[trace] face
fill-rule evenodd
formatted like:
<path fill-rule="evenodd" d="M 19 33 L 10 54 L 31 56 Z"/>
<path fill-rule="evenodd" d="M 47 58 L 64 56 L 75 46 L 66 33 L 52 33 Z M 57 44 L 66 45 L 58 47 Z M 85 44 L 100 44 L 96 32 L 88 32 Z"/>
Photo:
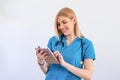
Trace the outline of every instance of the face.
<path fill-rule="evenodd" d="M 74 26 L 75 22 L 74 17 L 72 20 L 69 18 L 63 16 L 59 16 L 57 22 L 57 27 L 60 32 L 66 36 L 69 35 L 74 34 Z"/>

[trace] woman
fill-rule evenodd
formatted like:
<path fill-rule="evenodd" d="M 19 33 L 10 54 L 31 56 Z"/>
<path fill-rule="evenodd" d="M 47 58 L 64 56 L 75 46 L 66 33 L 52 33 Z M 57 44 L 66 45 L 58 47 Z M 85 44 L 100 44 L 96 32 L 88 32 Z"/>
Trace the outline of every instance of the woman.
<path fill-rule="evenodd" d="M 93 61 L 95 58 L 94 48 L 92 42 L 84 37 L 83 36 L 79 29 L 77 19 L 75 14 L 72 9 L 68 8 L 64 8 L 60 10 L 56 16 L 55 21 L 55 26 L 56 36 L 51 37 L 48 43 L 48 46 L 57 58 L 59 62 L 59 64 L 47 64 L 45 61 L 45 59 L 49 56 L 46 56 L 46 52 L 45 54 L 41 49 L 40 51 L 40 47 L 36 48 L 36 52 L 38 60 L 39 65 L 42 70 L 46 75 L 46 79 L 44 80 L 81 80 L 82 77 L 85 80 L 91 80 L 93 71 Z M 83 62 L 83 63 L 80 62 L 84 61 Z"/>

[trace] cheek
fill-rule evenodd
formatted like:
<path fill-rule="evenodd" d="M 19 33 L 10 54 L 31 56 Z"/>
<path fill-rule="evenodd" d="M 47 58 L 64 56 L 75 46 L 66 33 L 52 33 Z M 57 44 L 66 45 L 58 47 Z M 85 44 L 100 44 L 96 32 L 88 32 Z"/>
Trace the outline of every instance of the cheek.
<path fill-rule="evenodd" d="M 73 31 L 74 30 L 74 26 L 71 24 L 72 25 L 68 25 L 70 26 L 68 27 L 70 31 Z"/>
<path fill-rule="evenodd" d="M 75 26 L 74 25 L 72 21 L 68 23 L 68 27 L 72 28 L 71 29 Z"/>

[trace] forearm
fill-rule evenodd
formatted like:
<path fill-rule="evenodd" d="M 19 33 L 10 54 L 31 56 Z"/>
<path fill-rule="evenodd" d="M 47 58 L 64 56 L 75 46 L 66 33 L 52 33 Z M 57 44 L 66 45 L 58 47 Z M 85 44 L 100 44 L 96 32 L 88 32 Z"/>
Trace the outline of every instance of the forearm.
<path fill-rule="evenodd" d="M 92 72 L 88 70 L 85 69 L 81 69 L 73 66 L 67 63 L 65 63 L 64 67 L 71 72 L 77 76 L 84 79 L 85 80 L 91 80 L 92 74 Z"/>
<path fill-rule="evenodd" d="M 38 61 L 38 63 L 42 71 L 46 74 L 48 70 L 48 66 L 50 66 L 45 62 L 42 64 L 41 65 Z"/>

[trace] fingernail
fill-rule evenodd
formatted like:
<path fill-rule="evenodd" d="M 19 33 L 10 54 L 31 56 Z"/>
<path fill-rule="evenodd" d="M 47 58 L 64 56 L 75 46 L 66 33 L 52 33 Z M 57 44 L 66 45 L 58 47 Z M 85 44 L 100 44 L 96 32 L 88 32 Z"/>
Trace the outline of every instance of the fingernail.
<path fill-rule="evenodd" d="M 40 48 L 40 46 L 37 47 Z"/>

